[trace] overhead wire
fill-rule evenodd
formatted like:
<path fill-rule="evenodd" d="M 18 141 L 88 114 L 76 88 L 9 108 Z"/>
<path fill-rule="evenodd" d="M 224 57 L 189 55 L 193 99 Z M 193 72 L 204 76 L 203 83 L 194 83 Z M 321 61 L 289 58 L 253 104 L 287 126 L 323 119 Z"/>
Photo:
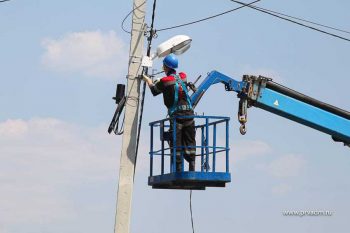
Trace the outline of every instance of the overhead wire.
<path fill-rule="evenodd" d="M 335 37 L 350 42 L 350 39 L 336 34 L 325 31 L 315 27 L 304 24 L 288 18 L 286 18 L 271 11 L 264 10 L 259 8 L 258 7 L 249 5 L 247 6 L 246 3 L 241 2 L 236 0 L 230 0 L 230 1 L 246 6 L 253 9 L 261 12 L 278 18 L 301 26 L 304 27 L 317 31 L 321 33 L 327 34 L 327 35 Z"/>
<path fill-rule="evenodd" d="M 290 18 L 298 20 L 304 22 L 308 23 L 322 27 L 330 29 L 341 32 L 345 33 L 350 34 L 350 31 L 344 30 L 345 29 L 340 29 L 335 27 L 329 26 L 319 23 L 308 20 L 298 17 L 293 16 L 283 13 L 275 11 L 261 7 L 257 6 L 253 6 L 256 8 L 270 12 L 280 15 Z"/>
<path fill-rule="evenodd" d="M 283 13 L 267 9 L 262 7 L 254 6 L 252 5 L 254 4 L 260 1 L 260 0 L 255 1 L 248 3 L 241 2 L 236 0 L 229 0 L 231 1 L 242 5 L 242 6 L 214 15 L 197 20 L 186 23 L 181 24 L 164 28 L 158 29 L 155 31 L 157 32 L 169 30 L 194 24 L 214 18 L 231 12 L 240 9 L 244 7 L 248 7 L 256 10 L 270 15 L 290 22 L 298 25 L 304 27 L 329 35 L 343 40 L 350 41 L 350 39 L 330 32 L 321 29 L 308 25 L 295 21 L 296 20 L 318 26 L 330 29 L 344 33 L 350 34 L 350 31 L 334 27 L 304 19 L 302 18 L 293 16 Z"/>
<path fill-rule="evenodd" d="M 244 4 L 244 6 L 237 7 L 227 11 L 225 11 L 221 13 L 204 18 L 197 20 L 182 24 L 168 27 L 156 30 L 157 32 L 169 30 L 194 24 L 211 19 L 227 14 L 240 9 L 244 7 L 249 6 L 258 2 L 262 0 L 256 0 L 250 3 Z"/>
<path fill-rule="evenodd" d="M 0 0 L 0 3 L 10 1 L 12 0 Z"/>
<path fill-rule="evenodd" d="M 121 27 L 123 31 L 129 34 L 131 34 L 131 32 L 126 30 L 124 27 L 124 24 L 126 20 L 134 11 L 138 9 L 146 3 L 146 1 L 144 2 L 132 10 L 126 15 L 121 24 Z M 6 0 L 8 1 L 10 0 Z"/>

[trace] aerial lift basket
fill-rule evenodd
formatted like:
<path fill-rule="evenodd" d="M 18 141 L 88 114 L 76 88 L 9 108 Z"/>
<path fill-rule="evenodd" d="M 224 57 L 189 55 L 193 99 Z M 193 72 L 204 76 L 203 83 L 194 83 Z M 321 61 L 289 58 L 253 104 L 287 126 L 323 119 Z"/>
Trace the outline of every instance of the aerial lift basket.
<path fill-rule="evenodd" d="M 164 119 L 150 123 L 150 175 L 147 183 L 155 189 L 183 189 L 204 190 L 208 187 L 225 187 L 226 183 L 231 182 L 231 176 L 229 172 L 229 117 L 213 116 L 176 116 L 178 117 Z M 179 118 L 193 118 L 196 122 L 196 132 L 197 136 L 196 154 L 196 164 L 195 171 L 187 171 L 183 155 L 181 152 L 181 171 L 176 171 L 176 164 L 172 161 L 176 161 L 176 146 L 170 147 L 169 141 L 172 139 L 176 145 L 176 123 Z M 169 132 L 170 124 L 173 124 L 173 131 Z M 186 149 L 182 145 L 181 150 Z"/>

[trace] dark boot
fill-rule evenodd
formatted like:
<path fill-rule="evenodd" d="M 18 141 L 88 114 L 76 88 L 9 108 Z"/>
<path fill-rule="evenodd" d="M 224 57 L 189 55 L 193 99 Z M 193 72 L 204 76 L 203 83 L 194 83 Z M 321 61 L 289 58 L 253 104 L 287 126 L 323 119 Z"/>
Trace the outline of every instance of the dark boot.
<path fill-rule="evenodd" d="M 189 162 L 189 171 L 195 171 L 195 160 L 193 160 Z"/>
<path fill-rule="evenodd" d="M 192 160 L 192 156 L 185 154 L 184 157 L 185 160 L 190 163 Z"/>
<path fill-rule="evenodd" d="M 176 172 L 181 172 L 182 163 L 180 162 L 176 162 Z"/>

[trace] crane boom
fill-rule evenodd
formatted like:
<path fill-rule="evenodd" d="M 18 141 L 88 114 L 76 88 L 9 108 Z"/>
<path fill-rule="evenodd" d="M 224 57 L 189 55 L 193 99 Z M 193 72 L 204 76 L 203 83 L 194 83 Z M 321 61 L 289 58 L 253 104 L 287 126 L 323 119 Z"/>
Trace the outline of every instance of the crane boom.
<path fill-rule="evenodd" d="M 238 81 L 217 71 L 213 71 L 208 74 L 206 79 L 200 84 L 196 92 L 191 95 L 191 101 L 194 107 L 197 105 L 201 98 L 211 85 L 219 83 L 224 83 L 226 91 L 233 91 L 237 92 L 240 99 L 239 109 L 238 114 L 240 123 L 242 124 L 241 133 L 245 134 L 245 128 L 247 109 L 252 106 L 260 108 L 288 119 L 310 127 L 327 134 L 331 135 L 334 140 L 342 142 L 346 145 L 350 146 L 350 113 L 347 111 L 322 102 L 276 83 L 269 78 L 244 75 L 242 81 Z"/>

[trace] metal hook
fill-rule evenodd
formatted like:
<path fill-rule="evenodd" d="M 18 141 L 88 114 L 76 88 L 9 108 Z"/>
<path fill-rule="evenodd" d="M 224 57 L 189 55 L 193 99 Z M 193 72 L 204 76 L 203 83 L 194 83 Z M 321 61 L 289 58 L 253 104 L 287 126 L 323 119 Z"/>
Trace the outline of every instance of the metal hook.
<path fill-rule="evenodd" d="M 241 124 L 240 129 L 239 128 L 241 135 L 245 135 L 247 131 L 246 130 L 246 125 L 245 124 Z"/>

